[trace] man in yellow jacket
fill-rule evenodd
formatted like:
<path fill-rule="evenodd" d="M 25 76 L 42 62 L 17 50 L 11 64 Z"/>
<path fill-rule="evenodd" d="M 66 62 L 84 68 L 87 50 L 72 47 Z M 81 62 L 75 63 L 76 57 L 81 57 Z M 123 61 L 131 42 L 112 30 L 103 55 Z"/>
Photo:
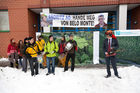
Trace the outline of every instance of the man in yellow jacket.
<path fill-rule="evenodd" d="M 42 36 L 39 36 L 37 41 L 36 42 L 37 46 L 38 45 L 40 51 L 43 52 L 44 51 L 45 41 L 44 41 Z"/>
<path fill-rule="evenodd" d="M 44 48 L 47 58 L 47 63 L 48 73 L 45 75 L 48 75 L 52 73 L 53 73 L 54 76 L 55 74 L 55 65 L 56 51 L 57 53 L 59 48 L 58 47 L 57 41 L 56 43 L 53 39 L 53 35 L 50 35 L 49 38 L 49 42 L 45 44 L 45 48 Z M 51 72 L 50 66 L 50 62 L 52 59 L 52 70 Z"/>
<path fill-rule="evenodd" d="M 37 45 L 34 41 L 34 38 L 33 37 L 29 37 L 29 46 L 26 50 L 26 54 L 27 52 L 28 56 L 31 56 L 29 57 L 29 61 L 31 72 L 32 77 L 33 75 L 37 75 L 38 73 L 38 64 L 37 57 L 39 53 L 39 49 Z M 35 68 L 35 73 L 34 71 Z"/>
<path fill-rule="evenodd" d="M 37 41 L 36 42 L 37 46 L 38 44 L 39 50 L 41 53 L 43 57 L 42 58 L 44 59 L 44 54 L 43 55 L 45 44 L 45 42 L 42 36 L 39 36 Z M 45 65 L 43 67 L 44 60 L 43 62 L 43 63 L 40 63 L 40 68 L 44 68 L 46 65 L 46 60 L 45 61 Z M 46 56 L 45 58 L 46 59 Z"/>

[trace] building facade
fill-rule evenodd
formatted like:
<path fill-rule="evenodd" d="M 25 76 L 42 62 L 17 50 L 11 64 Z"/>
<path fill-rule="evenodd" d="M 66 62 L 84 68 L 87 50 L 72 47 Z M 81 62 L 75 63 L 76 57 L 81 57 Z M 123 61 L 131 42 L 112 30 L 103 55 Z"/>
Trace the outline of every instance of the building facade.
<path fill-rule="evenodd" d="M 30 36 L 34 36 L 35 38 L 36 32 L 49 31 L 55 31 L 53 32 L 62 31 L 70 31 L 68 30 L 75 31 L 82 31 L 82 29 L 80 28 L 41 28 L 40 25 L 40 12 L 54 13 L 59 14 L 85 14 L 96 13 L 107 12 L 109 13 L 108 22 L 108 29 L 115 30 L 137 29 L 140 29 L 140 0 L 0 0 L 0 56 L 5 57 L 7 57 L 7 47 L 9 43 L 11 38 L 15 38 L 16 42 L 18 42 L 18 40 L 22 40 L 26 37 Z M 91 27 L 83 30 L 87 31 L 92 31 Z"/>

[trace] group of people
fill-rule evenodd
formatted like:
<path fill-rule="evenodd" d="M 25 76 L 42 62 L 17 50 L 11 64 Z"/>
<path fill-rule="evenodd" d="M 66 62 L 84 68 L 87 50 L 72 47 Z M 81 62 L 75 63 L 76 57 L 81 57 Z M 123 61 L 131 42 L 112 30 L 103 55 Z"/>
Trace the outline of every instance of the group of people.
<path fill-rule="evenodd" d="M 29 62 L 32 76 L 39 74 L 39 65 L 38 58 L 39 56 L 43 57 L 45 54 L 46 58 L 46 62 L 45 64 L 47 65 L 48 71 L 46 75 L 50 75 L 52 73 L 54 76 L 55 74 L 55 63 L 56 53 L 59 53 L 60 57 L 61 55 L 65 55 L 66 56 L 64 68 L 64 72 L 68 71 L 68 64 L 71 57 L 71 70 L 73 73 L 75 66 L 75 53 L 77 50 L 77 42 L 73 39 L 73 35 L 72 34 L 69 36 L 69 40 L 66 42 L 65 36 L 62 36 L 61 40 L 59 44 L 55 41 L 54 40 L 53 35 L 50 35 L 49 37 L 49 41 L 46 42 L 44 41 L 42 36 L 39 36 L 37 41 L 35 41 L 33 37 L 25 38 L 23 43 L 22 39 L 21 41 L 20 39 L 17 45 L 14 40 L 13 37 L 10 41 L 10 45 L 9 43 L 7 52 L 9 59 L 11 68 L 12 67 L 13 67 L 15 62 L 15 67 L 18 68 L 18 62 L 22 66 L 22 70 L 25 72 L 27 72 L 27 61 Z M 114 71 L 114 75 L 119 78 L 121 78 L 118 73 L 116 63 L 116 52 L 119 47 L 119 45 L 116 37 L 114 36 L 112 31 L 110 30 L 105 33 L 107 38 L 104 40 L 103 44 L 103 48 L 105 56 L 107 71 L 107 75 L 104 77 L 108 78 L 111 77 L 110 64 L 111 62 Z M 40 64 L 43 66 L 41 62 Z M 20 60 L 23 59 L 23 61 Z M 19 62 L 18 61 L 19 58 Z M 53 65 L 50 65 L 51 64 Z"/>
<path fill-rule="evenodd" d="M 55 75 L 55 65 L 56 53 L 59 53 L 59 55 L 66 55 L 65 65 L 64 68 L 64 72 L 67 71 L 68 71 L 68 63 L 71 57 L 72 60 L 71 65 L 71 70 L 73 73 L 75 66 L 75 52 L 77 49 L 77 44 L 75 40 L 73 40 L 73 36 L 71 33 L 69 36 L 69 40 L 66 42 L 65 36 L 62 36 L 61 40 L 59 44 L 55 41 L 54 40 L 53 35 L 51 35 L 50 34 L 49 39 L 46 43 L 44 40 L 42 36 L 39 36 L 37 41 L 32 37 L 25 38 L 24 41 L 24 42 L 21 40 L 19 40 L 18 45 L 15 41 L 13 37 L 10 41 L 10 44 L 8 45 L 7 54 L 10 62 L 10 66 L 13 67 L 19 68 L 19 65 L 21 65 L 22 69 L 22 71 L 27 72 L 27 63 L 29 62 L 30 67 L 31 71 L 31 75 L 34 76 L 38 74 L 39 74 L 39 66 L 45 68 L 43 64 L 40 62 L 38 60 L 39 57 L 42 57 L 42 60 L 45 55 L 46 57 L 46 58 L 44 62 L 46 62 L 45 64 L 47 65 L 48 71 L 46 75 L 52 74 Z"/>

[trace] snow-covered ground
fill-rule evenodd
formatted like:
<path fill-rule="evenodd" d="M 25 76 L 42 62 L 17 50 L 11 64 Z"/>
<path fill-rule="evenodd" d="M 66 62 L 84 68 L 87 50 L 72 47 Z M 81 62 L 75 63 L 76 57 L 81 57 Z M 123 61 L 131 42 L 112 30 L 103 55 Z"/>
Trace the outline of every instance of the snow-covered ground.
<path fill-rule="evenodd" d="M 9 61 L 8 58 L 0 58 L 0 62 L 4 62 Z"/>
<path fill-rule="evenodd" d="M 22 72 L 21 69 L 15 69 L 7 67 L 3 68 L 4 67 L 0 67 L 0 93 L 140 93 L 140 68 L 134 67 L 136 66 L 132 66 L 130 67 L 126 67 L 122 68 L 122 67 L 118 69 L 119 72 L 122 77 L 122 79 L 119 79 L 112 75 L 112 77 L 107 79 L 103 77 L 106 75 L 106 71 L 105 69 L 93 68 L 88 69 L 78 68 L 75 69 L 75 72 L 67 71 L 69 72 L 63 72 L 63 69 L 61 68 L 56 68 L 56 75 L 54 76 L 55 75 L 46 76 L 45 74 L 47 73 L 47 69 L 42 69 L 40 70 L 40 74 L 34 77 L 33 78 L 30 74 L 30 70 L 26 73 Z M 113 70 L 112 73 L 113 74 Z"/>

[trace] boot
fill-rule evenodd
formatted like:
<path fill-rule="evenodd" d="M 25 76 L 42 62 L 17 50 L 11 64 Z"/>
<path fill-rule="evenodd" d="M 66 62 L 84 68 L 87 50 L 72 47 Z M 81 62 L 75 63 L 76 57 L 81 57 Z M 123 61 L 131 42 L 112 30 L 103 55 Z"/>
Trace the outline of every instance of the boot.
<path fill-rule="evenodd" d="M 18 61 L 16 61 L 16 67 L 18 70 L 19 63 L 18 65 Z"/>
<path fill-rule="evenodd" d="M 12 67 L 13 69 L 14 66 L 12 62 L 10 62 L 10 67 Z"/>

